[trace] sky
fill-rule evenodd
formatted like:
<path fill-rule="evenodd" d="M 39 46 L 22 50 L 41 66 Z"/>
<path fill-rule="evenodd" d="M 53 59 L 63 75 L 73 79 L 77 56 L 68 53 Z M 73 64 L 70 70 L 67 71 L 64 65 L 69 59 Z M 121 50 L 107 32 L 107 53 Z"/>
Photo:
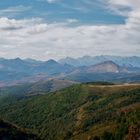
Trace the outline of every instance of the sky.
<path fill-rule="evenodd" d="M 67 57 L 71 57 L 75 58 L 80 57 L 87 55 L 93 56 L 102 55 L 132 56 L 140 56 L 140 0 L 21 0 L 1 0 L 0 3 L 0 57 L 9 58 L 15 58 L 19 57 L 23 59 L 30 58 L 40 60 L 56 59 L 56 60 Z"/>

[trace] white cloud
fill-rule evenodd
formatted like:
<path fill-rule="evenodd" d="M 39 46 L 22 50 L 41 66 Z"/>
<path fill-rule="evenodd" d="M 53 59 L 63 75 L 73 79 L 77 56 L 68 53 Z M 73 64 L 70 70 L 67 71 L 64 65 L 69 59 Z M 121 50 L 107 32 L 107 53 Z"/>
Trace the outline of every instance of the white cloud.
<path fill-rule="evenodd" d="M 12 17 L 16 15 L 21 14 L 23 12 L 27 11 L 31 9 L 31 8 L 32 7 L 28 6 L 19 5 L 14 7 L 9 7 L 5 9 L 0 9 L 0 16 L 8 16 L 8 17 L 12 16 Z"/>
<path fill-rule="evenodd" d="M 121 15 L 128 16 L 130 16 L 128 15 L 132 12 L 135 12 L 135 10 L 140 10 L 140 0 L 134 0 L 136 1 L 130 0 L 107 0 L 105 1 L 110 9 L 116 13 Z"/>
<path fill-rule="evenodd" d="M 132 1 L 134 0 L 116 0 L 118 1 L 114 0 L 108 0 L 109 3 L 115 6 L 122 6 L 126 7 L 127 5 L 127 7 L 136 8 L 137 7 L 138 9 L 140 2 L 140 0 Z"/>
<path fill-rule="evenodd" d="M 0 29 L 6 29 L 4 30 L 8 29 L 11 30 L 9 29 L 14 29 L 25 28 L 30 27 L 34 25 L 39 24 L 42 22 L 42 19 L 38 18 L 32 18 L 28 20 L 27 19 L 19 20 L 14 19 L 10 19 L 6 17 L 1 17 L 0 20 Z"/>
<path fill-rule="evenodd" d="M 60 1 L 62 0 L 36 0 L 39 1 L 45 1 L 51 4 L 51 3 L 55 3 Z"/>
<path fill-rule="evenodd" d="M 119 10 L 118 6 L 128 6 L 132 8 L 127 14 L 127 18 L 125 24 L 119 25 L 90 25 L 68 26 L 72 23 L 77 21 L 73 19 L 70 19 L 63 23 L 54 23 L 48 24 L 44 22 L 40 19 L 30 19 L 18 20 L 6 18 L 0 18 L 0 57 L 7 57 L 9 58 L 20 57 L 24 58 L 31 57 L 35 59 L 39 59 L 46 60 L 52 58 L 59 59 L 67 56 L 74 57 L 79 57 L 85 55 L 99 55 L 103 54 L 108 55 L 140 55 L 140 11 L 137 5 L 139 3 L 130 3 L 130 1 L 124 0 L 123 2 L 119 0 L 117 2 L 112 0 L 110 2 L 110 7 L 115 7 Z"/>
<path fill-rule="evenodd" d="M 67 22 L 70 23 L 75 23 L 80 22 L 76 19 L 67 19 Z"/>
<path fill-rule="evenodd" d="M 51 3 L 59 1 L 57 0 L 47 0 L 47 2 Z"/>

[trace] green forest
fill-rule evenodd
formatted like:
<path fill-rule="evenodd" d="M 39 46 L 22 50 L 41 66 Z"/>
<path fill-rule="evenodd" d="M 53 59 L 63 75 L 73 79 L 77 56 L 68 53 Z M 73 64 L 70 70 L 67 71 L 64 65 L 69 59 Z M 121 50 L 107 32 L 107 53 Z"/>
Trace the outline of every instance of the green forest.
<path fill-rule="evenodd" d="M 85 84 L 77 84 L 61 90 L 47 94 L 33 96 L 29 97 L 17 98 L 12 98 L 12 101 L 6 97 L 5 103 L 0 102 L 0 118 L 10 122 L 19 126 L 19 127 L 28 129 L 34 133 L 37 134 L 40 139 L 45 140 L 108 140 L 132 140 L 132 138 L 136 140 L 140 137 L 139 133 L 140 129 L 140 85 L 136 84 L 122 85 L 114 85 L 110 83 L 87 83 Z"/>

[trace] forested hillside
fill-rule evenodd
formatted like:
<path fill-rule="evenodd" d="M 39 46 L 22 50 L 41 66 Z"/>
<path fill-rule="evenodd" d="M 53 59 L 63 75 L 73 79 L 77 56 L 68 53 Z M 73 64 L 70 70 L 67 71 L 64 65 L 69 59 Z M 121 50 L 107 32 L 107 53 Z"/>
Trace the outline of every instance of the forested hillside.
<path fill-rule="evenodd" d="M 132 140 L 132 136 L 136 140 L 139 138 L 140 124 L 140 84 L 126 85 L 108 85 L 104 84 L 100 85 L 92 83 L 85 84 L 75 85 L 59 91 L 50 94 L 34 96 L 26 99 L 22 99 L 6 105 L 0 105 L 0 117 L 5 119 L 20 126 L 25 128 L 32 129 L 33 132 L 38 133 L 41 138 L 47 140 L 103 140 Z"/>

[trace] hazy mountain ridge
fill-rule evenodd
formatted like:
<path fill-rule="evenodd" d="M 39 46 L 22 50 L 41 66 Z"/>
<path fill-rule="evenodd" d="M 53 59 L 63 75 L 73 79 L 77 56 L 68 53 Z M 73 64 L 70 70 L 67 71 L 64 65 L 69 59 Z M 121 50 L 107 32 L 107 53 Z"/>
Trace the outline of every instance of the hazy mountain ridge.
<path fill-rule="evenodd" d="M 101 81 L 105 81 L 121 83 L 127 83 L 136 82 L 140 82 L 140 72 L 139 67 L 137 71 L 134 71 L 133 67 L 132 69 L 131 69 L 127 67 L 118 65 L 112 61 L 106 61 L 104 62 L 90 66 L 86 66 L 80 67 L 76 69 L 70 73 L 65 76 L 64 79 L 66 79 L 80 82 L 84 82 Z"/>
<path fill-rule="evenodd" d="M 70 71 L 73 70 L 73 66 L 71 66 L 67 64 L 60 64 L 57 62 L 53 60 L 49 60 L 45 62 L 38 61 L 32 60 L 22 60 L 19 58 L 15 59 L 0 59 L 0 74 L 1 72 L 0 79 L 0 86 L 6 85 L 10 85 L 26 83 L 26 82 L 29 83 L 36 82 L 42 79 L 47 79 L 53 76 L 56 76 L 62 73 L 65 73 Z"/>
<path fill-rule="evenodd" d="M 95 62 L 92 57 L 88 57 L 92 60 L 87 59 L 87 57 L 83 57 L 84 59 L 86 58 L 86 62 L 87 66 L 75 66 L 64 63 L 64 64 L 51 59 L 47 61 L 41 62 L 43 61 L 38 61 L 30 59 L 23 60 L 19 58 L 13 59 L 0 59 L 0 74 L 1 72 L 0 79 L 0 87 L 5 86 L 9 86 L 18 84 L 31 83 L 38 82 L 36 81 L 42 80 L 46 80 L 50 78 L 64 79 L 71 76 L 71 75 L 78 74 L 74 76 L 76 77 L 77 75 L 90 73 L 94 75 L 96 73 L 100 73 L 99 77 L 104 73 L 111 73 L 116 74 L 117 79 L 118 78 L 120 73 L 126 73 L 123 75 L 121 74 L 120 78 L 124 78 L 125 74 L 128 75 L 128 73 L 134 73 L 134 77 L 140 73 L 140 67 L 135 67 L 131 65 L 126 63 L 127 64 L 120 65 L 115 62 L 111 60 L 104 61 L 104 58 L 108 59 L 112 56 L 102 56 L 100 57 L 96 57 L 96 59 L 101 63 L 97 63 L 93 65 L 87 65 Z M 139 61 L 139 57 L 132 57 L 133 59 L 137 59 L 137 61 Z M 106 78 L 102 81 L 107 81 L 108 79 Z M 102 80 L 101 78 L 97 78 L 97 80 Z M 118 59 L 118 56 L 114 58 Z M 92 82 L 95 79 L 91 79 Z M 80 61 L 83 62 L 84 64 L 84 61 Z M 83 63 L 79 64 L 82 65 L 82 64 Z M 73 80 L 75 79 L 70 79 Z"/>
<path fill-rule="evenodd" d="M 129 57 L 113 56 L 106 55 L 102 55 L 100 56 L 96 56 L 94 57 L 90 56 L 86 56 L 80 57 L 76 59 L 68 57 L 59 60 L 60 63 L 64 64 L 66 63 L 77 67 L 78 66 L 88 66 L 103 62 L 104 61 L 112 61 L 121 66 L 125 66 L 124 65 L 128 67 L 130 66 L 131 68 L 131 66 L 136 67 L 140 67 L 140 57 L 136 56 Z"/>
<path fill-rule="evenodd" d="M 126 67 L 120 66 L 116 64 L 112 61 L 105 61 L 94 65 L 82 67 L 79 67 L 77 71 L 76 69 L 77 73 L 79 69 L 79 72 L 86 73 L 124 73 L 122 72 L 126 73 L 124 72 L 129 72 L 129 71 Z"/>
<path fill-rule="evenodd" d="M 17 59 L 0 59 L 0 70 L 3 71 L 1 70 L 5 71 L 3 70 L 14 72 L 21 72 L 29 74 L 31 73 L 35 74 L 34 73 L 40 74 L 41 73 L 45 73 L 49 75 L 50 74 L 60 73 L 66 71 L 67 71 L 73 67 L 67 64 L 61 64 L 52 59 L 44 62 L 40 61 L 32 60 L 33 61 L 23 60 L 19 58 L 15 58 Z M 55 68 L 55 72 L 54 70 Z"/>
<path fill-rule="evenodd" d="M 32 96 L 36 96 L 41 94 L 45 94 L 47 93 L 56 91 L 61 90 L 67 87 L 69 87 L 75 84 L 77 84 L 77 82 L 75 82 L 68 80 L 61 80 L 55 79 L 51 79 L 49 80 L 41 80 L 37 82 L 33 83 L 27 83 L 20 85 L 13 86 L 7 87 L 1 87 L 0 90 L 0 103 L 6 104 L 5 103 L 5 99 L 11 99 L 10 102 L 12 102 L 16 100 L 21 100 L 19 99 L 27 98 Z"/>

